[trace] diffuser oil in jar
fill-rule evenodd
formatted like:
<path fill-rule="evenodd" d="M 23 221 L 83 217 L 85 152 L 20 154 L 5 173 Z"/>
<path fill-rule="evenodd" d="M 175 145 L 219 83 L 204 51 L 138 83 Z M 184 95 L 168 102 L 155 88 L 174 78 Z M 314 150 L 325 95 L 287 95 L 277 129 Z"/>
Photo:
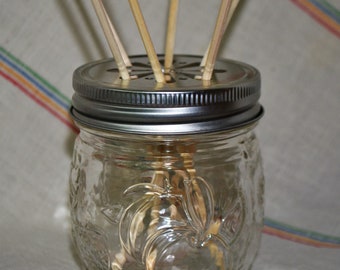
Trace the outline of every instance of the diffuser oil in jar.
<path fill-rule="evenodd" d="M 263 178 L 260 151 L 254 128 L 263 111 L 258 103 L 260 78 L 257 70 L 245 64 L 232 61 L 218 61 L 214 80 L 207 86 L 194 79 L 199 65 L 198 56 L 175 56 L 174 67 L 172 71 L 173 83 L 161 87 L 150 80 L 151 75 L 138 77 L 140 65 L 147 65 L 147 57 L 140 56 L 132 58 L 137 79 L 124 86 L 112 75 L 116 69 L 113 61 L 107 60 L 88 64 L 78 69 L 74 75 L 75 92 L 71 112 L 80 129 L 75 145 L 70 180 L 70 194 L 73 238 L 84 266 L 88 269 L 184 269 L 250 269 L 259 246 L 263 219 Z"/>

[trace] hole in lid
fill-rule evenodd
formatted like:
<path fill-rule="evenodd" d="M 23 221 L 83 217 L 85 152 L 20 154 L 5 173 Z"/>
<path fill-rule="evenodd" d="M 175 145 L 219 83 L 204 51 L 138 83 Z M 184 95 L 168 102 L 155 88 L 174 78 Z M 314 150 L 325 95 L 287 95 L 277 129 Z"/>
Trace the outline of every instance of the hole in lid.
<path fill-rule="evenodd" d="M 151 77 L 145 77 L 145 80 L 153 80 L 153 78 Z"/>
<path fill-rule="evenodd" d="M 179 80 L 187 80 L 189 78 L 184 77 L 180 77 Z"/>

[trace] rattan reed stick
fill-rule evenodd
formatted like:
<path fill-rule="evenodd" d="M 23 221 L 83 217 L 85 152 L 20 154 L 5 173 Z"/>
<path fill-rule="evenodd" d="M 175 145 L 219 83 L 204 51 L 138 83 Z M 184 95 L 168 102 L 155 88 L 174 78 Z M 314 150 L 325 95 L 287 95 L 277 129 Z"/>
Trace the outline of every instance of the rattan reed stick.
<path fill-rule="evenodd" d="M 240 0 L 232 0 L 232 1 L 229 13 L 228 14 L 224 23 L 223 30 L 223 35 L 226 32 L 226 28 L 227 29 L 233 15 L 238 5 Z M 201 62 L 201 67 L 204 67 L 206 64 L 206 62 L 210 48 L 211 44 L 211 42 L 210 41 L 207 49 Z"/>
<path fill-rule="evenodd" d="M 106 11 L 103 4 L 101 2 L 101 6 L 105 15 L 105 18 L 107 22 L 111 32 L 118 46 L 119 50 L 124 62 L 127 67 L 131 67 L 131 63 L 127 53 L 119 37 L 115 28 Z M 102 0 L 99 1 L 102 2 Z"/>
<path fill-rule="evenodd" d="M 225 32 L 231 20 L 232 16 L 233 16 L 236 9 L 240 1 L 241 0 L 232 0 L 232 1 L 231 5 L 230 10 L 226 19 L 226 22 L 224 24 L 224 29 L 223 31 Z"/>
<path fill-rule="evenodd" d="M 173 61 L 173 56 L 175 41 L 176 29 L 177 17 L 179 2 L 179 0 L 170 0 L 169 11 L 168 18 L 167 33 L 165 51 L 165 62 L 164 64 L 165 72 L 169 72 L 171 67 L 172 67 Z"/>
<path fill-rule="evenodd" d="M 136 22 L 138 28 L 142 39 L 152 68 L 154 73 L 155 78 L 157 82 L 161 83 L 165 82 L 164 74 L 162 73 L 162 69 L 160 64 L 153 44 L 148 30 L 142 13 L 140 7 L 138 0 L 129 0 L 130 6 Z"/>
<path fill-rule="evenodd" d="M 204 66 L 204 72 L 203 70 L 202 80 L 211 80 L 212 75 L 215 63 L 217 56 L 218 50 L 220 46 L 224 31 L 225 22 L 226 22 L 229 12 L 231 8 L 231 4 L 232 0 L 222 0 L 214 31 L 210 44 L 209 52 L 208 53 L 206 62 Z"/>
<path fill-rule="evenodd" d="M 92 3 L 97 15 L 99 21 L 102 27 L 103 31 L 112 53 L 115 59 L 120 75 L 123 80 L 127 80 L 130 79 L 129 73 L 127 69 L 127 64 L 126 64 L 128 58 L 126 53 L 113 26 L 112 22 L 111 22 L 103 4 L 101 0 L 92 0 Z"/>

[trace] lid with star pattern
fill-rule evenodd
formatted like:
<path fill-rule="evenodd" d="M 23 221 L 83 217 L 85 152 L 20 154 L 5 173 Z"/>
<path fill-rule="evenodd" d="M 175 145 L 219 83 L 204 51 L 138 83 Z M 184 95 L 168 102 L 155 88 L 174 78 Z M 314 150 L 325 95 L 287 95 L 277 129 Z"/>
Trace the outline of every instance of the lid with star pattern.
<path fill-rule="evenodd" d="M 169 72 L 164 74 L 167 82 L 161 84 L 156 82 L 147 55 L 129 57 L 132 64 L 129 71 L 131 80 L 121 80 L 116 64 L 112 58 L 89 63 L 82 66 L 75 70 L 73 77 L 73 85 L 75 92 L 72 101 L 71 114 L 75 121 L 82 125 L 104 130 L 140 134 L 190 134 L 212 132 L 230 129 L 249 124 L 258 120 L 263 114 L 263 108 L 258 102 L 260 95 L 260 74 L 257 69 L 244 63 L 224 59 L 216 61 L 213 76 L 209 82 L 201 79 L 201 56 L 183 55 L 174 55 L 173 67 Z M 159 56 L 160 62 L 164 61 L 164 56 Z"/>

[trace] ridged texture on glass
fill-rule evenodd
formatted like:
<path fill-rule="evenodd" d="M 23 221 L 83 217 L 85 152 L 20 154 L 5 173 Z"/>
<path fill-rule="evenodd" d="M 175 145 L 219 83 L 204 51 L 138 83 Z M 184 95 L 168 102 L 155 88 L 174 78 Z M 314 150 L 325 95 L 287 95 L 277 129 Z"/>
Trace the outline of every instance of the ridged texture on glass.
<path fill-rule="evenodd" d="M 258 143 L 252 129 L 248 127 L 237 131 L 206 135 L 168 137 L 103 134 L 93 135 L 83 129 L 76 140 L 70 179 L 70 197 L 73 228 L 72 232 L 74 240 L 86 269 L 172 270 L 197 269 L 206 270 L 249 269 L 256 255 L 260 240 L 263 216 L 263 177 Z"/>

